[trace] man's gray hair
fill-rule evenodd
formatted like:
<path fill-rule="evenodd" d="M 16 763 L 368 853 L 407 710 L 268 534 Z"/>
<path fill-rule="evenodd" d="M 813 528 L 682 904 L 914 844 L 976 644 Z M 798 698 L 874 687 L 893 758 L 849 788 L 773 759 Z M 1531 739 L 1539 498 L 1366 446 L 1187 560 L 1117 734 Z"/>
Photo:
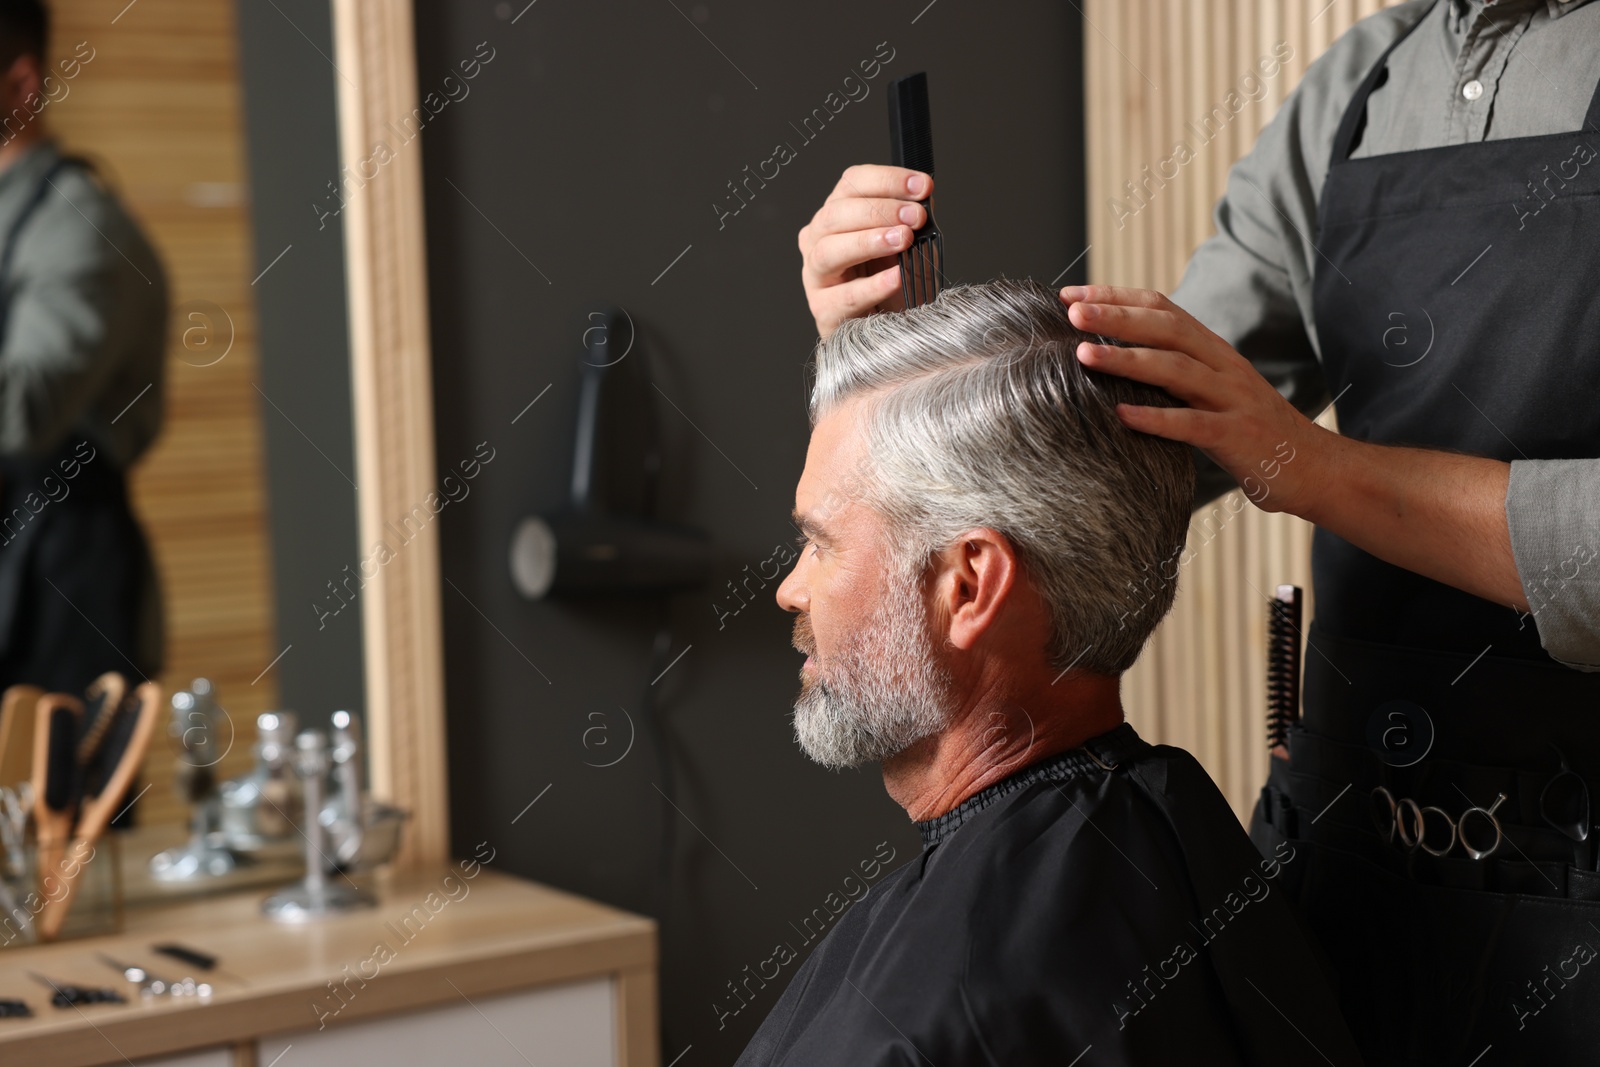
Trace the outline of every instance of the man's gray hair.
<path fill-rule="evenodd" d="M 947 288 L 935 301 L 917 308 L 847 320 L 816 348 L 811 423 L 848 398 L 872 393 L 864 424 L 868 459 L 860 473 L 859 499 L 883 516 L 898 559 L 911 552 L 926 560 L 976 526 L 996 530 L 1010 541 L 1053 618 L 1046 652 L 1053 667 L 1116 675 L 1128 669 L 1171 606 L 1194 493 L 1195 472 L 1190 446 L 1127 429 L 1114 414 L 1117 403 L 1176 407 L 1176 401 L 1159 388 L 1083 368 L 1074 353 L 1082 340 L 1119 344 L 1073 327 L 1056 289 L 1030 280 L 1002 280 Z"/>

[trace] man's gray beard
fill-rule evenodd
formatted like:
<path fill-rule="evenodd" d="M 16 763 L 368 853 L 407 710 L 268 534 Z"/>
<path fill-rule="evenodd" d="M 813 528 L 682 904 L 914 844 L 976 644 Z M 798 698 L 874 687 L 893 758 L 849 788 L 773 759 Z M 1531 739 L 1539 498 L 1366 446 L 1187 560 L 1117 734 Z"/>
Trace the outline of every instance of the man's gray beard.
<path fill-rule="evenodd" d="M 793 718 L 796 741 L 813 761 L 836 770 L 894 757 L 915 743 L 946 728 L 952 715 L 949 674 L 934 657 L 922 591 L 922 566 L 896 568 L 879 609 L 829 661 L 826 681 L 815 665 L 811 677 L 801 671 L 802 690 L 796 701 Z M 806 616 L 797 620 L 796 646 L 814 657 L 815 645 Z"/>

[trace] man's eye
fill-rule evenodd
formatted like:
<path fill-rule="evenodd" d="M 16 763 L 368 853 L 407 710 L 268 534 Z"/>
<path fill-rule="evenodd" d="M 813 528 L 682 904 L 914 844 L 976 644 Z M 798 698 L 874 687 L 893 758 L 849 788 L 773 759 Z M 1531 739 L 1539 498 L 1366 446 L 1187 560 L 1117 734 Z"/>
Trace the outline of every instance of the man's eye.
<path fill-rule="evenodd" d="M 809 548 L 812 550 L 814 558 L 820 555 L 820 547 L 813 542 L 808 536 L 801 534 L 794 539 L 802 552 Z"/>

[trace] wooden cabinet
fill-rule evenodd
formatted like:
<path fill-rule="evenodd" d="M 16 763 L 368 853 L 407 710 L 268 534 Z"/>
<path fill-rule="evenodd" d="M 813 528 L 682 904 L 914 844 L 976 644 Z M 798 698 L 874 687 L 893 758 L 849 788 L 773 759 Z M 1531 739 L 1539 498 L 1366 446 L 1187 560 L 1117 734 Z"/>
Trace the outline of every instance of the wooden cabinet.
<path fill-rule="evenodd" d="M 257 1058 L 261 1067 L 276 1062 L 302 1067 L 345 1067 L 367 1063 L 395 1067 L 471 1064 L 475 1067 L 524 1067 L 528 1064 L 559 1064 L 563 1067 L 613 1067 L 617 1062 L 613 984 L 610 980 L 593 980 L 495 997 L 467 999 L 452 992 L 456 1003 L 427 1011 L 262 1039 Z"/>
<path fill-rule="evenodd" d="M 135 1067 L 236 1067 L 235 1052 L 227 1047 L 173 1057 L 164 1057 L 152 1059 L 143 1059 L 136 1061 Z M 126 1063 L 119 1060 L 115 1063 Z"/>
<path fill-rule="evenodd" d="M 587 1067 L 657 1067 L 656 932 L 652 921 L 482 867 L 471 879 L 447 872 L 409 877 L 380 887 L 380 907 L 308 925 L 277 925 L 259 916 L 259 890 L 131 914 L 123 934 L 0 952 L 0 997 L 21 997 L 34 1008 L 33 1019 L 0 1019 L 0 1063 L 8 1067 L 90 1067 L 130 1063 L 147 1067 L 336 1067 L 452 1064 Z M 214 995 L 205 1002 L 161 999 L 65 1010 L 52 1008 L 30 971 L 75 984 L 121 984 L 99 953 L 178 978 L 183 966 L 149 951 L 152 943 L 183 942 L 218 956 Z"/>

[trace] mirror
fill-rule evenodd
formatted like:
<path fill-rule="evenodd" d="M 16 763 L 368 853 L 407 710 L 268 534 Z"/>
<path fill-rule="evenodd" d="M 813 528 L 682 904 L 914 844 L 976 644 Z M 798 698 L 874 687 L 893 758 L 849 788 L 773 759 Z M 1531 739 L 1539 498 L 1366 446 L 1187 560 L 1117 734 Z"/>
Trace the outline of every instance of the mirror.
<path fill-rule="evenodd" d="M 365 600 L 357 538 L 357 479 L 341 221 L 324 200 L 339 180 L 338 100 L 328 0 L 236 5 L 230 0 L 137 0 L 124 6 L 53 3 L 43 102 L 30 122 L 68 153 L 88 160 L 99 184 L 116 198 L 159 260 L 149 286 L 167 291 L 164 371 L 110 423 L 145 418 L 160 431 L 126 468 L 126 489 L 159 578 L 164 654 L 154 676 L 168 699 L 204 677 L 218 711 L 213 721 L 164 709 L 136 786 L 132 828 L 119 836 L 128 903 L 241 884 L 282 882 L 299 860 L 295 841 L 281 863 L 249 863 L 237 877 L 160 883 L 144 877 L 148 857 L 187 838 L 192 812 L 182 793 L 198 775 L 228 781 L 254 767 L 259 715 L 292 708 L 301 726 L 326 728 L 336 708 L 366 713 L 362 618 Z M 142 681 L 147 660 L 129 647 L 111 667 Z M 124 251 L 105 233 L 107 259 Z"/>

